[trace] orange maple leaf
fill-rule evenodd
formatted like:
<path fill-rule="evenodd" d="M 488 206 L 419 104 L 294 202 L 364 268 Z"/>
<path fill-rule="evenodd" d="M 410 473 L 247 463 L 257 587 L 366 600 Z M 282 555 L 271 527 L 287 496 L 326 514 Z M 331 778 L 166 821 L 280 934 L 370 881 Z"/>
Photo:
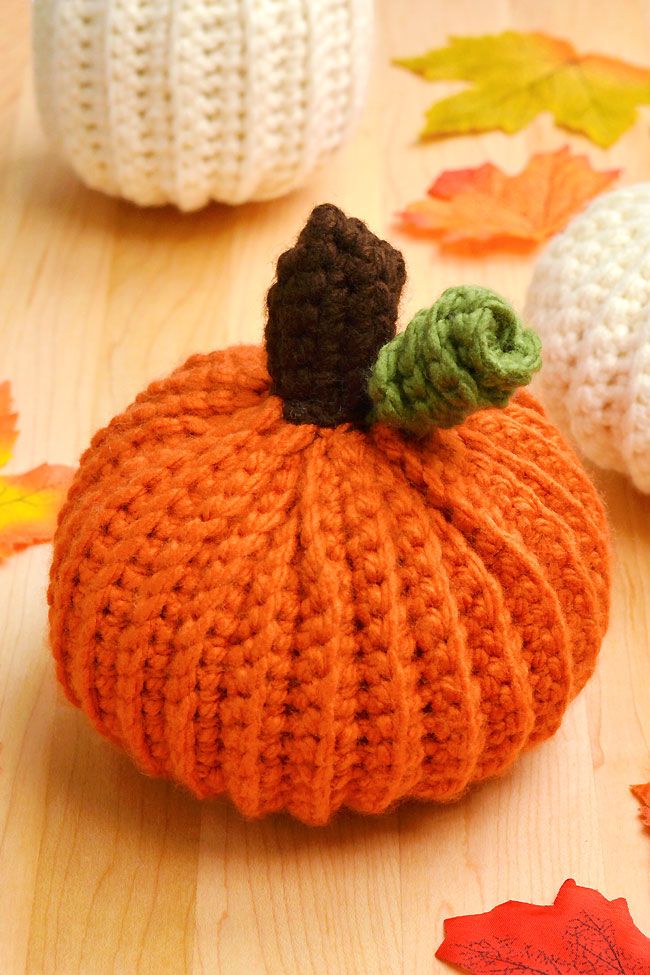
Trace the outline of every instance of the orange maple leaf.
<path fill-rule="evenodd" d="M 57 513 L 62 503 L 73 474 L 72 469 L 66 466 L 44 464 L 23 474 L 0 476 L 0 563 L 10 555 L 28 546 L 50 541 L 55 530 Z M 16 422 L 17 414 L 11 412 L 11 398 L 9 382 L 0 383 L 0 468 L 10 459 L 17 436 Z"/>
<path fill-rule="evenodd" d="M 650 783 L 635 785 L 630 787 L 632 793 L 640 804 L 640 817 L 643 824 L 646 828 L 650 829 Z"/>
<path fill-rule="evenodd" d="M 473 242 L 494 247 L 515 243 L 533 246 L 562 229 L 573 215 L 591 199 L 610 185 L 619 175 L 620 170 L 594 171 L 586 157 L 572 155 L 567 146 L 557 151 L 533 155 L 519 175 L 509 176 L 490 162 L 473 169 L 463 169 L 443 172 L 430 187 L 426 198 L 410 204 L 398 216 L 403 230 L 416 234 L 438 238 L 443 245 L 455 245 Z"/>

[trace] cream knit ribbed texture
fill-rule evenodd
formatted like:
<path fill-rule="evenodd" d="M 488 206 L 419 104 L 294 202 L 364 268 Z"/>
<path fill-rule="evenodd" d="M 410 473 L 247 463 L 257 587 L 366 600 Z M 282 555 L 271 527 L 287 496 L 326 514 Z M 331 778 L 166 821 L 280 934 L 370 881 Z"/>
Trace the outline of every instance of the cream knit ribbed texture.
<path fill-rule="evenodd" d="M 35 0 L 33 33 L 38 100 L 44 125 L 54 145 L 89 186 L 146 206 L 171 202 L 188 211 L 202 206 L 211 199 L 231 203 L 272 198 L 295 188 L 345 140 L 363 104 L 370 59 L 372 0 Z"/>
<path fill-rule="evenodd" d="M 539 332 L 543 343 L 543 366 L 539 379 L 542 395 L 551 412 L 572 435 L 585 455 L 600 466 L 627 473 L 640 490 L 650 493 L 650 183 L 641 183 L 600 196 L 553 241 L 537 263 L 526 301 L 526 320 Z"/>

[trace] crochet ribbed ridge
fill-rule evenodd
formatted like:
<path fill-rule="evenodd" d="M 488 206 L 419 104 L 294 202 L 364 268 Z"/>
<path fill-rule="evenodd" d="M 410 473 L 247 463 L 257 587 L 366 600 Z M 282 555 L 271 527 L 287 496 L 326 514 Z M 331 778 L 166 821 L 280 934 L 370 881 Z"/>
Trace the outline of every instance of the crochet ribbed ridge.
<path fill-rule="evenodd" d="M 34 59 L 38 99 L 44 126 L 55 147 L 90 187 L 145 205 L 174 203 L 184 210 L 197 209 L 212 199 L 232 204 L 280 196 L 299 185 L 344 142 L 361 112 L 369 73 L 373 0 L 103 0 L 38 0 L 34 5 Z"/>
<path fill-rule="evenodd" d="M 71 701 L 84 710 L 102 734 L 127 751 L 145 773 L 172 778 L 202 799 L 227 793 L 248 817 L 285 809 L 309 824 L 323 824 L 341 806 L 376 814 L 405 798 L 445 801 L 459 797 L 469 784 L 505 771 L 524 748 L 555 733 L 567 705 L 591 675 L 607 621 L 609 585 L 608 537 L 602 504 L 576 458 L 531 396 L 520 390 L 503 409 L 482 409 L 455 427 L 416 437 L 388 425 L 347 420 L 329 426 L 284 416 L 282 399 L 270 389 L 303 365 L 268 349 L 275 377 L 271 379 L 262 347 L 238 347 L 193 357 L 166 379 L 154 383 L 95 437 L 83 457 L 59 521 L 49 593 L 51 636 L 59 677 Z M 277 305 L 320 277 L 331 275 L 334 287 L 349 279 L 363 290 L 364 275 L 385 275 L 375 315 L 392 311 L 404 277 L 388 250 L 366 244 L 370 232 L 357 221 L 344 224 L 333 208 L 320 208 L 311 222 L 328 235 L 319 266 L 286 259 L 270 300 L 267 342 L 277 342 Z M 342 290 L 335 302 L 342 342 L 356 291 L 345 305 Z M 325 326 L 316 304 L 307 317 L 316 332 Z M 355 414 L 359 400 L 348 390 L 346 409 Z M 312 411 L 327 384 L 318 381 Z"/>

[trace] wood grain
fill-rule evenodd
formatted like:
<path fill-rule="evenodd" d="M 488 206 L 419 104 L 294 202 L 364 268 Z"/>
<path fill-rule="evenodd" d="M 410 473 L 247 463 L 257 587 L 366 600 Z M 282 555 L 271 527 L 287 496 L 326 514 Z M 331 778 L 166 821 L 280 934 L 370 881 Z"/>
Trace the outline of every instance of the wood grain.
<path fill-rule="evenodd" d="M 310 830 L 280 816 L 260 823 L 245 823 L 225 802 L 200 805 L 165 783 L 144 779 L 69 707 L 56 687 L 46 644 L 45 590 L 49 549 L 31 550 L 0 568 L 0 971 L 5 975 L 142 975 L 186 972 L 231 975 L 423 975 L 445 970 L 434 958 L 446 915 L 481 911 L 511 897 L 549 902 L 566 876 L 600 888 L 609 896 L 625 895 L 639 924 L 650 929 L 650 837 L 643 833 L 627 785 L 650 777 L 650 505 L 619 477 L 597 474 L 612 517 L 616 554 L 613 620 L 596 677 L 572 708 L 558 737 L 525 757 L 511 774 L 450 807 L 407 806 L 381 820 L 342 815 L 327 829 Z M 34 109 L 25 9 L 20 0 L 2 0 L 7 28 L 0 41 L 0 377 L 11 379 L 21 420 L 14 470 L 45 460 L 74 463 L 94 430 L 127 404 L 145 383 L 178 364 L 188 353 L 261 338 L 263 299 L 277 253 L 288 244 L 313 204 L 329 199 L 365 219 L 404 249 L 410 273 L 403 313 L 405 318 L 449 284 L 465 281 L 491 285 L 521 304 L 531 269 L 531 257 L 495 254 L 480 261 L 441 256 L 427 243 L 401 239 L 391 227 L 391 215 L 444 168 L 477 164 L 489 158 L 514 172 L 532 151 L 571 144 L 599 165 L 622 165 L 628 183 L 650 175 L 650 111 L 607 153 L 560 131 L 544 116 L 514 138 L 497 133 L 418 146 L 413 140 L 434 88 L 388 64 L 391 56 L 414 54 L 454 33 L 536 28 L 571 38 L 581 50 L 602 50 L 643 64 L 650 52 L 650 2 L 459 0 L 380 1 L 375 71 L 367 110 L 355 142 L 305 189 L 277 202 L 231 209 L 215 206 L 188 217 L 168 209 L 146 212 L 87 191 L 53 158 L 43 140 Z M 442 83 L 435 94 L 454 90 Z"/>

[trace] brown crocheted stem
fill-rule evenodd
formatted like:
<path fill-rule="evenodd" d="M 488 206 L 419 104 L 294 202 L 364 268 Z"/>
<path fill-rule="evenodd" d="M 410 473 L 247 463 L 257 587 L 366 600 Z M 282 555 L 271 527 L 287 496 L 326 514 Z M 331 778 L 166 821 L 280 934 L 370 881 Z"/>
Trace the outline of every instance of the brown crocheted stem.
<path fill-rule="evenodd" d="M 265 334 L 268 367 L 272 382 L 271 392 L 284 400 L 284 418 L 291 423 L 310 423 L 329 428 L 345 422 L 362 422 L 370 412 L 371 403 L 366 390 L 369 372 L 381 347 L 395 335 L 398 304 L 406 273 L 402 255 L 387 242 L 379 239 L 358 219 L 346 217 L 341 210 L 330 204 L 323 204 L 313 210 L 294 247 L 282 254 L 277 263 L 276 279 L 267 296 L 268 319 Z"/>

